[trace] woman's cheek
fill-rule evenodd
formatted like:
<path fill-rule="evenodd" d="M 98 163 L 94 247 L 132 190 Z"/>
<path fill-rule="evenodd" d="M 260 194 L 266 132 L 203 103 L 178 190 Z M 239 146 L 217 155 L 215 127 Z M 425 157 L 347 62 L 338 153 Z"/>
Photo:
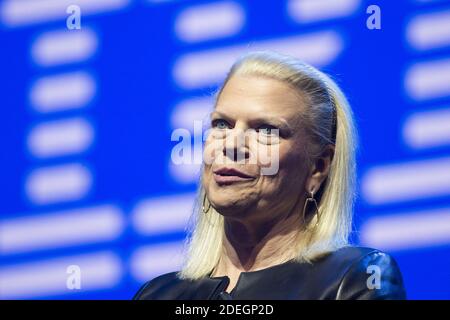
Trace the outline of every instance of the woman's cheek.
<path fill-rule="evenodd" d="M 259 144 L 257 151 L 258 164 L 260 168 L 260 175 L 275 175 L 278 173 L 280 166 L 280 144 Z"/>
<path fill-rule="evenodd" d="M 214 163 L 214 161 L 222 149 L 222 147 L 223 143 L 221 139 L 215 138 L 211 135 L 210 135 L 206 141 L 204 146 L 203 157 L 203 161 L 205 165 L 210 165 Z"/>

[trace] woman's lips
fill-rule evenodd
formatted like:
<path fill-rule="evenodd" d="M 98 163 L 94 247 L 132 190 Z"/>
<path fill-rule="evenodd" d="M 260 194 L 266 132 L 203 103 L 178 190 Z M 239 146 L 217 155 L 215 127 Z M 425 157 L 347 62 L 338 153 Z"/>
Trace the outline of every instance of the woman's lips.
<path fill-rule="evenodd" d="M 254 180 L 254 177 L 253 177 L 233 168 L 220 168 L 222 169 L 215 170 L 214 173 L 214 177 L 215 181 L 219 184 L 229 184 L 238 182 L 249 181 Z"/>
<path fill-rule="evenodd" d="M 228 184 L 237 182 L 248 181 L 255 179 L 253 178 L 246 178 L 238 176 L 232 175 L 222 175 L 214 173 L 214 177 L 215 181 L 219 184 Z"/>

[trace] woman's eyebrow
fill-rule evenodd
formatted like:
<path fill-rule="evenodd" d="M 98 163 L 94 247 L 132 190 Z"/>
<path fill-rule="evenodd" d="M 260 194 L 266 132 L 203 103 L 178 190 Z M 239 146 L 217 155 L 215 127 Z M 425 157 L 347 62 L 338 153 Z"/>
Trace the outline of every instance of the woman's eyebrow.
<path fill-rule="evenodd" d="M 285 129 L 293 131 L 291 125 L 289 125 L 288 121 L 282 118 L 274 117 L 255 117 L 257 118 L 252 118 L 249 122 L 253 124 L 260 124 L 264 123 L 272 125 L 280 128 L 281 129 Z M 234 118 L 222 112 L 217 111 L 213 111 L 210 115 L 211 118 L 215 118 L 220 117 L 229 120 L 233 119 Z"/>
<path fill-rule="evenodd" d="M 249 122 L 256 123 L 265 123 L 276 126 L 277 127 L 289 129 L 292 129 L 288 122 L 285 119 L 276 117 L 256 117 L 258 118 L 254 118 Z"/>
<path fill-rule="evenodd" d="M 217 117 L 221 117 L 230 119 L 231 117 L 223 113 L 216 111 L 214 111 L 210 113 L 210 117 L 212 118 Z"/>

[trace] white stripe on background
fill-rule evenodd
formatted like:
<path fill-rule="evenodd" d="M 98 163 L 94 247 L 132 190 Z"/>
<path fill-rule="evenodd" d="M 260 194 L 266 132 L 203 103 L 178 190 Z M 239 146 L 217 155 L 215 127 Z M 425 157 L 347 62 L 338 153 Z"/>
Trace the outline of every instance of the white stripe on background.
<path fill-rule="evenodd" d="M 70 164 L 38 168 L 31 172 L 27 178 L 25 186 L 26 193 L 30 201 L 37 205 L 41 205 L 66 201 L 78 200 L 85 196 L 91 189 L 93 179 L 90 171 L 86 166 L 76 163 Z"/>
<path fill-rule="evenodd" d="M 235 35 L 243 28 L 245 21 L 245 13 L 243 9 L 238 3 L 230 1 L 217 2 L 189 7 L 180 13 L 175 20 L 175 31 L 179 39 L 189 43 L 198 42 L 213 39 L 227 37 Z"/>
<path fill-rule="evenodd" d="M 443 60 L 438 60 L 418 63 L 411 66 L 407 71 L 405 77 L 405 88 L 410 97 L 416 100 L 424 100 L 444 97 L 446 96 L 450 96 L 450 59 L 441 59 Z"/>
<path fill-rule="evenodd" d="M 27 142 L 30 153 L 37 158 L 45 158 L 79 153 L 85 151 L 90 147 L 94 139 L 94 130 L 89 122 L 82 118 L 73 118 L 71 119 L 57 120 L 49 122 L 44 122 L 37 125 L 32 129 L 28 137 Z"/>
<path fill-rule="evenodd" d="M 362 227 L 361 232 L 361 240 L 363 245 L 379 248 L 385 250 L 409 250 L 415 248 L 426 247 L 436 245 L 445 245 L 450 244 L 450 208 L 419 212 L 415 212 L 380 216 L 369 219 Z"/>
<path fill-rule="evenodd" d="M 146 199 L 145 199 L 136 204 L 133 210 L 132 216 L 133 226 L 137 232 L 145 235 L 162 234 L 160 233 L 183 231 L 187 226 L 189 218 L 192 214 L 195 197 L 195 193 L 189 193 L 185 194 Z"/>
<path fill-rule="evenodd" d="M 93 56 L 97 50 L 98 44 L 98 39 L 95 32 L 86 28 L 80 30 L 70 31 L 64 30 L 47 32 L 40 35 L 34 42 L 31 49 L 31 55 L 35 63 L 41 66 L 46 67 L 83 61 Z"/>
<path fill-rule="evenodd" d="M 406 143 L 412 148 L 417 149 L 421 149 L 441 146 L 450 145 L 450 109 L 441 109 L 443 110 L 438 110 L 414 113 L 407 118 L 403 126 L 403 136 Z"/>
<path fill-rule="evenodd" d="M 411 46 L 417 50 L 427 50 L 450 46 L 450 10 L 445 11 L 423 14 L 415 16 L 408 24 L 406 28 L 406 36 Z"/>
<path fill-rule="evenodd" d="M 194 184 L 199 182 L 200 176 L 201 164 L 197 163 L 185 163 L 175 164 L 172 160 L 169 164 L 169 171 L 171 176 L 177 183 L 184 184 Z M 197 155 L 197 157 L 201 157 L 201 150 L 202 144 L 193 144 L 192 149 Z"/>
<path fill-rule="evenodd" d="M 290 16 L 294 21 L 301 23 L 306 23 L 337 18 L 346 17 L 352 15 L 360 6 L 360 0 L 342 0 L 338 1 L 332 0 L 289 0 L 287 8 Z"/>
<path fill-rule="evenodd" d="M 95 290 L 108 289 L 112 289 L 120 283 L 124 272 L 121 259 L 114 253 L 109 251 L 74 256 L 60 257 L 49 260 L 39 260 L 34 262 L 11 265 L 0 268 L 0 282 L 1 286 L 0 295 L 0 299 L 22 299 L 39 298 L 54 295 L 67 295 L 87 292 Z M 68 278 L 75 273 L 67 273 L 69 266 L 78 266 L 80 271 L 80 289 L 69 289 L 67 285 Z"/>
<path fill-rule="evenodd" d="M 183 241 L 172 242 L 161 244 L 144 246 L 135 250 L 132 255 L 130 261 L 130 267 L 132 276 L 138 281 L 141 282 L 147 281 L 157 276 L 170 272 L 179 270 L 183 262 Z"/>
<path fill-rule="evenodd" d="M 41 214 L 28 217 L 23 217 L 0 220 L 0 253 L 7 254 L 29 252 L 37 250 L 58 248 L 113 240 L 118 238 L 121 234 L 124 228 L 125 223 L 123 214 L 120 209 L 112 205 L 104 205 L 100 206 L 83 208 L 51 213 Z"/>
<path fill-rule="evenodd" d="M 379 204 L 396 202 L 450 195 L 450 158 L 441 158 L 412 162 L 408 162 L 375 167 L 367 171 L 362 178 L 362 192 L 365 200 L 372 204 Z"/>
<path fill-rule="evenodd" d="M 214 85 L 223 80 L 228 70 L 238 57 L 244 53 L 256 50 L 271 50 L 276 51 L 299 58 L 317 67 L 321 67 L 330 63 L 335 59 L 343 49 L 343 40 L 338 32 L 331 31 L 323 31 L 315 33 L 261 41 L 253 42 L 250 45 L 246 44 L 211 50 L 187 54 L 179 58 L 174 65 L 173 74 L 176 83 L 181 87 L 187 89 L 199 88 Z"/>
<path fill-rule="evenodd" d="M 81 16 L 83 17 L 87 15 L 107 12 L 124 8 L 130 3 L 130 0 L 44 0 L 4 0 L 0 8 L 1 19 L 2 23 L 9 27 L 15 27 L 37 23 L 52 21 L 60 19 L 65 19 L 70 16 L 66 11 L 69 6 L 74 5 L 78 5 L 81 10 Z"/>
<path fill-rule="evenodd" d="M 94 79 L 89 73 L 83 72 L 74 72 L 72 73 L 49 76 L 41 78 L 34 83 L 31 89 L 30 96 L 30 102 L 34 109 L 40 112 L 45 113 L 84 107 L 91 101 L 95 94 L 96 88 L 96 84 Z"/>
<path fill-rule="evenodd" d="M 172 129 L 186 129 L 193 132 L 194 128 L 194 122 L 206 124 L 209 124 L 210 120 L 209 115 L 213 110 L 214 104 L 213 97 L 201 97 L 199 98 L 192 98 L 184 100 L 175 106 L 172 112 L 171 119 L 171 123 Z"/>

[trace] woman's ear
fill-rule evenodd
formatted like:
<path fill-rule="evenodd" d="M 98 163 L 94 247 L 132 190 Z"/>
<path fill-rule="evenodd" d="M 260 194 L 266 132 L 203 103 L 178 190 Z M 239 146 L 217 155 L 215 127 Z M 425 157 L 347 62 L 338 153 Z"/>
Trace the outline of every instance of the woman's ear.
<path fill-rule="evenodd" d="M 314 191 L 315 194 L 319 190 L 322 183 L 325 180 L 329 173 L 334 155 L 334 151 L 335 149 L 333 145 L 327 145 L 321 155 L 314 160 L 311 170 L 311 173 L 306 184 L 308 192 Z"/>

